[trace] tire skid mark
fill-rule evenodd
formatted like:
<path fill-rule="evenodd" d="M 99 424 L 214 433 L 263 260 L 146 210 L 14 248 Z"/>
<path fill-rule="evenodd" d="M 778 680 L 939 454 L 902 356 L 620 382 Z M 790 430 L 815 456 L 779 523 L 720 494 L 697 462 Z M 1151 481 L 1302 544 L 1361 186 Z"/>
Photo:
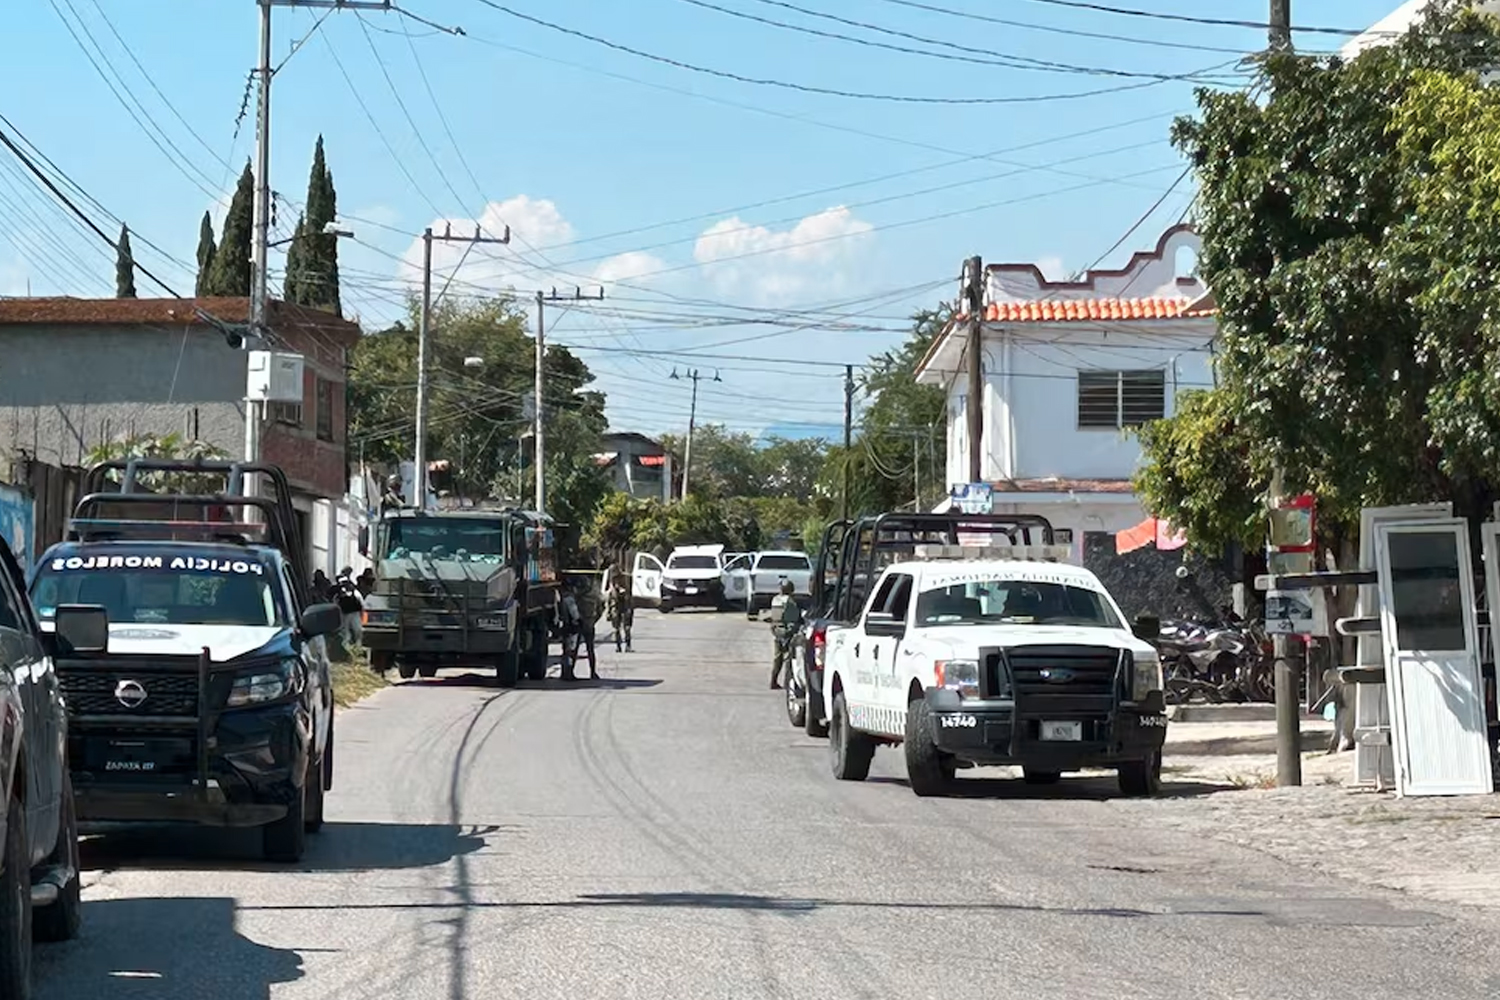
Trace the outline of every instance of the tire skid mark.
<path fill-rule="evenodd" d="M 678 811 L 661 796 L 652 791 L 631 766 L 612 719 L 612 705 L 605 721 L 612 758 L 652 808 L 644 812 L 651 822 L 660 826 L 670 820 L 670 825 L 661 828 L 691 852 L 721 881 L 748 893 L 763 882 L 764 874 L 745 864 L 737 864 L 712 848 L 702 836 L 681 832 L 692 829 Z M 874 964 L 862 958 L 847 939 L 831 925 L 818 932 L 839 947 L 821 950 L 822 955 L 843 968 L 848 981 L 863 981 L 856 988 L 861 996 L 873 998 L 892 995 L 893 986 Z M 756 934 L 757 951 L 770 961 L 763 930 L 758 928 Z M 747 915 L 758 925 L 765 914 L 748 911 Z"/>

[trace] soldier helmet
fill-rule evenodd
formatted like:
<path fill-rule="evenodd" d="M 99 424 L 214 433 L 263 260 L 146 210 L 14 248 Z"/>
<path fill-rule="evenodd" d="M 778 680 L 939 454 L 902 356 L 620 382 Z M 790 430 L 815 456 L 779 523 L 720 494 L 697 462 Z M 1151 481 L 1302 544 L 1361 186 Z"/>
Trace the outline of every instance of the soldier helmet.
<path fill-rule="evenodd" d="M 394 490 L 399 490 L 403 484 L 402 477 L 398 474 L 392 474 L 387 478 L 386 483 L 387 487 Z"/>
<path fill-rule="evenodd" d="M 780 588 L 780 592 L 785 595 L 792 595 L 795 591 L 794 583 L 788 579 L 781 580 Z"/>

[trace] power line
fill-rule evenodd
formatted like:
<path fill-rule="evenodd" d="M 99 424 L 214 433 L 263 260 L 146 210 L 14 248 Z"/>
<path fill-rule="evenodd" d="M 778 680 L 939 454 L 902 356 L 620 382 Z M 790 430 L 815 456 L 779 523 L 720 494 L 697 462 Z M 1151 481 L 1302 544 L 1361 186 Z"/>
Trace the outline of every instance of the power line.
<path fill-rule="evenodd" d="M 99 237 L 104 243 L 118 251 L 119 247 L 115 239 L 111 238 L 68 197 L 26 154 L 20 147 L 15 144 L 7 133 L 0 129 L 0 142 L 64 205 Z M 132 260 L 133 266 L 145 276 L 157 284 L 173 298 L 182 298 L 179 294 L 139 262 Z"/>
<path fill-rule="evenodd" d="M 493 0 L 476 1 L 516 19 L 650 61 L 697 73 L 754 85 L 860 100 L 929 105 L 1001 105 L 1030 104 L 1079 99 L 1140 89 L 1158 85 L 1167 81 L 1156 79 L 1110 87 L 1062 94 L 964 98 L 887 94 L 828 88 L 776 79 L 754 77 L 698 65 L 648 52 L 516 11 Z"/>
<path fill-rule="evenodd" d="M 1157 47 L 1240 55 L 1245 50 L 1183 42 L 1125 36 L 1014 20 L 952 9 L 913 0 L 880 0 L 886 3 L 969 20 L 1067 36 L 1088 38 Z"/>
<path fill-rule="evenodd" d="M 807 16 L 951 50 L 935 52 L 861 38 L 841 33 L 822 30 L 743 12 L 705 0 L 678 0 L 683 3 L 729 16 L 786 30 L 878 49 L 950 61 L 1015 69 L 1156 80 L 1161 81 L 1185 79 L 1183 75 L 1120 70 L 1055 62 L 974 47 L 897 30 L 821 12 L 779 0 L 754 0 L 760 3 L 797 12 Z"/>
<path fill-rule="evenodd" d="M 1120 7 L 1081 0 L 1025 0 L 1029 2 L 1059 7 L 1087 10 L 1123 16 L 1215 26 L 1244 28 L 1266 31 L 1273 26 L 1265 21 L 1214 18 Z M 1352 29 L 1306 26 L 1294 26 L 1293 30 L 1298 32 L 1353 37 L 1364 33 L 1363 29 Z"/>

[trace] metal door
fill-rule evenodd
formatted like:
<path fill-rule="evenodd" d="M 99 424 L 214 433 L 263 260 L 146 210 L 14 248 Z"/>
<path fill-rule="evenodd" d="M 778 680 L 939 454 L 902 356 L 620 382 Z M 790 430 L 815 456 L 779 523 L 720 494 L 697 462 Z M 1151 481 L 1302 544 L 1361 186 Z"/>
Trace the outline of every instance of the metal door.
<path fill-rule="evenodd" d="M 648 553 L 638 553 L 635 559 L 632 576 L 632 595 L 635 600 L 650 604 L 660 603 L 662 578 L 664 571 L 663 564 L 655 557 Z"/>
<path fill-rule="evenodd" d="M 1390 717 L 1386 684 L 1360 684 L 1354 686 L 1355 768 L 1355 785 L 1389 788 L 1395 785 L 1395 775 L 1390 736 Z M 1453 517 L 1452 502 L 1363 509 L 1361 513 L 1359 567 L 1369 569 L 1376 568 L 1375 529 L 1378 523 L 1429 521 L 1446 521 Z M 1365 634 L 1356 639 L 1356 666 L 1374 666 L 1383 663 L 1382 639 L 1379 634 Z M 1379 614 L 1380 596 L 1378 586 L 1371 584 L 1358 587 L 1355 616 L 1373 617 Z"/>
<path fill-rule="evenodd" d="M 1375 538 L 1381 603 L 1380 612 L 1398 796 L 1485 794 L 1494 791 L 1485 719 L 1467 524 L 1459 518 L 1425 523 L 1389 523 L 1377 525 Z"/>

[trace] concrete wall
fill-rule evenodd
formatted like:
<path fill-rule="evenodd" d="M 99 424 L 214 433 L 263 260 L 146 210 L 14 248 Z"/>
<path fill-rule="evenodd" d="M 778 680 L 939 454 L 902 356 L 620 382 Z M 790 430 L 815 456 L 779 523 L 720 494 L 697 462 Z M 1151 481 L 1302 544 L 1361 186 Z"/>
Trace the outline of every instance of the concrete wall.
<path fill-rule="evenodd" d="M 1130 478 L 1140 462 L 1140 445 L 1132 432 L 1108 429 L 1078 427 L 1078 372 L 1086 370 L 1121 371 L 1159 369 L 1164 371 L 1166 415 L 1174 413 L 1177 392 L 1212 386 L 1210 344 L 1217 330 L 1213 319 L 1193 319 L 1142 325 L 1104 327 L 1053 323 L 1037 327 L 1014 326 L 988 333 L 985 355 L 985 478 L 989 481 L 1051 477 L 1109 479 Z M 949 391 L 947 474 L 949 484 L 969 481 L 965 418 L 966 382 L 957 378 Z"/>
<path fill-rule="evenodd" d="M 0 446 L 14 452 L 21 448 L 41 461 L 60 466 L 80 464 L 87 452 L 103 441 L 134 434 L 176 434 L 200 439 L 236 455 L 242 453 L 246 355 L 229 348 L 218 332 L 202 328 L 132 327 L 108 328 L 7 327 L 0 336 L 4 351 L 0 371 Z"/>

